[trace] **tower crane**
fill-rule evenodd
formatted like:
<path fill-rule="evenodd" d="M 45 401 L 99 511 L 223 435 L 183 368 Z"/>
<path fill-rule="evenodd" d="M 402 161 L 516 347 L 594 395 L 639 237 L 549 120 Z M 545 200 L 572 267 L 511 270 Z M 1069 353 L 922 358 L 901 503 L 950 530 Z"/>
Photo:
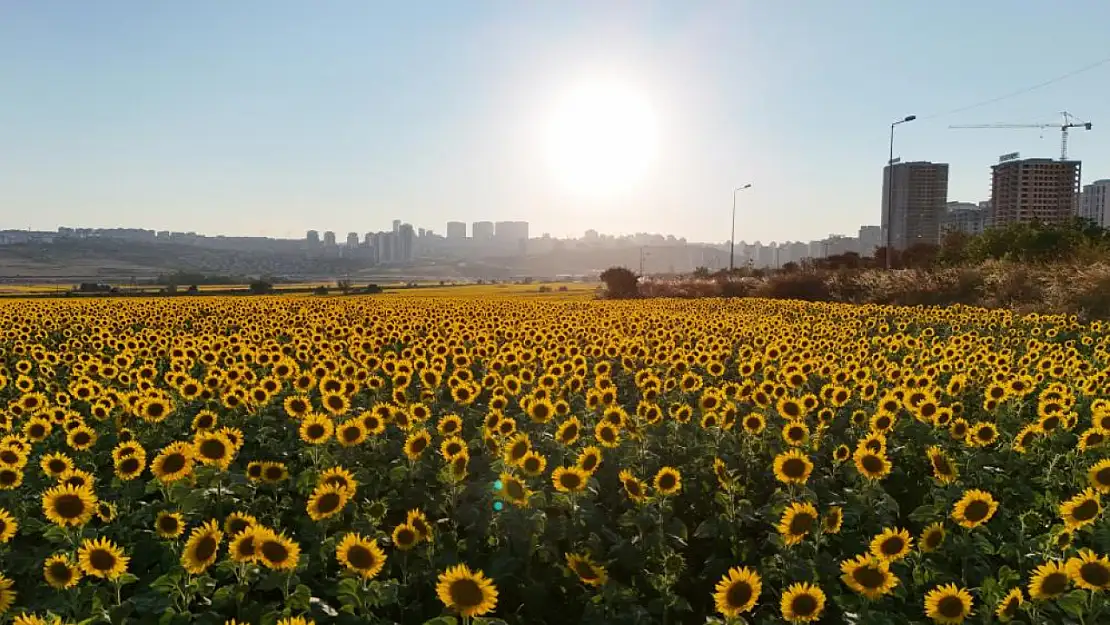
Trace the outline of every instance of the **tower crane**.
<path fill-rule="evenodd" d="M 1063 117 L 1063 123 L 1033 124 L 1009 124 L 1005 123 L 960 125 L 950 125 L 949 129 L 1011 129 L 1034 128 L 1042 129 L 1049 128 L 1059 128 L 1061 132 L 1061 153 L 1060 160 L 1067 160 L 1067 151 L 1069 130 L 1073 128 L 1081 128 L 1085 130 L 1092 130 L 1092 122 L 1082 121 L 1065 111 L 1061 113 Z"/>

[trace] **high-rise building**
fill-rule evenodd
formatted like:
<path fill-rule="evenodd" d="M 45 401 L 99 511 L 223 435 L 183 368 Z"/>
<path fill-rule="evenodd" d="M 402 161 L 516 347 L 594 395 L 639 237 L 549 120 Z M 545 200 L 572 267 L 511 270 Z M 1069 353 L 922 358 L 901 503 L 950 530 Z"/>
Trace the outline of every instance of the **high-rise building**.
<path fill-rule="evenodd" d="M 873 257 L 876 249 L 883 245 L 882 238 L 882 230 L 881 226 L 867 225 L 859 227 L 858 236 L 858 253 L 862 256 L 869 257 Z"/>
<path fill-rule="evenodd" d="M 448 239 L 466 239 L 466 226 L 465 222 L 453 221 L 448 221 L 446 229 L 446 235 Z"/>
<path fill-rule="evenodd" d="M 314 246 L 319 245 L 320 241 L 320 236 L 318 231 L 314 230 L 308 230 L 306 236 L 306 241 L 308 245 Z"/>
<path fill-rule="evenodd" d="M 408 262 L 412 260 L 413 256 L 413 245 L 415 234 L 413 226 L 406 223 L 399 226 L 397 238 L 397 260 L 401 262 Z"/>
<path fill-rule="evenodd" d="M 324 244 L 328 246 L 336 246 L 336 234 L 332 231 L 324 231 Z"/>
<path fill-rule="evenodd" d="M 525 221 L 501 221 L 494 224 L 495 229 L 494 237 L 500 247 L 512 252 L 525 253 L 529 236 L 529 224 Z"/>
<path fill-rule="evenodd" d="M 394 234 L 398 233 L 402 223 L 401 219 L 394 219 L 392 223 L 392 231 Z"/>
<path fill-rule="evenodd" d="M 1024 223 L 1036 221 L 1043 223 L 1061 223 L 1073 217 L 1077 212 L 1080 186 L 1081 166 L 1080 161 L 1063 161 L 1044 158 L 1032 158 L 1004 161 L 992 166 L 992 225 L 998 227 L 1016 223 Z"/>
<path fill-rule="evenodd" d="M 1108 198 L 1110 194 L 1110 179 L 1103 179 L 1084 186 L 1082 191 L 1078 216 L 1091 221 L 1103 228 L 1110 228 L 1110 210 Z"/>
<path fill-rule="evenodd" d="M 357 232 L 349 232 L 347 236 L 346 243 L 347 247 L 357 247 L 359 244 L 359 236 Z"/>
<path fill-rule="evenodd" d="M 940 237 L 943 238 L 947 233 L 956 231 L 971 235 L 977 235 L 982 233 L 985 227 L 985 212 L 979 204 L 964 202 L 948 202 L 940 224 Z"/>
<path fill-rule="evenodd" d="M 472 238 L 479 241 L 491 241 L 494 237 L 494 224 L 490 221 L 477 221 L 472 224 Z"/>
<path fill-rule="evenodd" d="M 892 164 L 883 168 L 882 220 L 883 238 L 882 245 L 901 250 L 916 244 L 937 244 L 939 240 L 939 226 L 947 204 L 948 164 L 919 161 Z"/>

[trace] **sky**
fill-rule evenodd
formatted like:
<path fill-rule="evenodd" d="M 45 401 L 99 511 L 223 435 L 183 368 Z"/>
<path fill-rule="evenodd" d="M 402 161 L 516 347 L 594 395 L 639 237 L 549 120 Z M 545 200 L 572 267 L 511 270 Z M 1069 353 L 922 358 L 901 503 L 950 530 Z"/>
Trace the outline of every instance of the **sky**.
<path fill-rule="evenodd" d="M 752 184 L 737 195 L 737 240 L 810 240 L 879 223 L 882 175 L 892 121 L 913 114 L 918 120 L 897 128 L 895 156 L 950 163 L 949 200 L 988 200 L 991 166 L 1004 153 L 1057 158 L 1060 130 L 949 130 L 949 124 L 1056 122 L 1064 110 L 1093 123 L 1093 130 L 1072 132 L 1070 156 L 1083 160 L 1083 182 L 1110 177 L 1106 133 L 1110 133 L 1110 1 L 938 0 L 917 3 L 870 0 L 697 1 L 493 0 L 390 2 L 375 0 L 193 0 L 186 2 L 51 0 L 0 3 L 0 228 L 132 227 L 233 235 L 302 237 L 307 229 L 366 232 L 388 229 L 394 217 L 443 233 L 448 220 L 527 220 L 533 235 L 578 236 L 590 228 L 607 233 L 657 232 L 705 242 L 728 240 L 734 187 Z M 605 194 L 575 187 L 550 164 L 550 123 L 561 100 L 578 87 L 617 85 L 650 110 L 651 147 L 613 159 L 643 157 L 645 169 Z M 593 158 L 589 144 L 563 156 L 563 167 L 589 162 L 603 178 L 612 158 Z M 1037 89 L 1028 88 L 1079 70 L 1085 70 Z"/>

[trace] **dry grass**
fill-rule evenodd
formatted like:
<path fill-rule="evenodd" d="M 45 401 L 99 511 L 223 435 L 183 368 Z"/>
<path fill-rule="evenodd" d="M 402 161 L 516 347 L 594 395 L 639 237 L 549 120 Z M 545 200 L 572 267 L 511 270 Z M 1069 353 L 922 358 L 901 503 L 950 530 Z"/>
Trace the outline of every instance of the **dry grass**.
<path fill-rule="evenodd" d="M 745 296 L 812 301 L 836 301 L 862 304 L 869 303 L 909 306 L 945 306 L 957 304 L 994 308 L 1008 308 L 1019 312 L 1076 315 L 1083 319 L 1110 319 L 1110 262 L 1101 260 L 1089 263 L 1079 262 L 1033 265 L 992 260 L 979 266 L 929 269 L 881 270 L 823 270 L 781 273 L 759 278 L 747 277 L 725 280 L 686 279 L 649 283 L 641 286 L 641 295 L 648 297 L 672 297 L 681 298 Z"/>

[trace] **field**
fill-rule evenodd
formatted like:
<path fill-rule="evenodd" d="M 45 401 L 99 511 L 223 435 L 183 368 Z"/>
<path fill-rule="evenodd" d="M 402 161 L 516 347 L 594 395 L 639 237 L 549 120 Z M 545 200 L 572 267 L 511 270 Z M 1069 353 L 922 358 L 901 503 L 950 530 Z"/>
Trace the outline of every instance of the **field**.
<path fill-rule="evenodd" d="M 1104 590 L 1110 587 L 1110 530 L 1100 498 L 1110 492 L 1110 338 L 1101 324 L 964 307 L 904 308 L 743 299 L 596 301 L 579 292 L 545 294 L 469 287 L 366 297 L 282 297 L 0 301 L 0 622 L 303 625 L 309 623 L 720 623 L 1101 623 L 1110 618 Z"/>

